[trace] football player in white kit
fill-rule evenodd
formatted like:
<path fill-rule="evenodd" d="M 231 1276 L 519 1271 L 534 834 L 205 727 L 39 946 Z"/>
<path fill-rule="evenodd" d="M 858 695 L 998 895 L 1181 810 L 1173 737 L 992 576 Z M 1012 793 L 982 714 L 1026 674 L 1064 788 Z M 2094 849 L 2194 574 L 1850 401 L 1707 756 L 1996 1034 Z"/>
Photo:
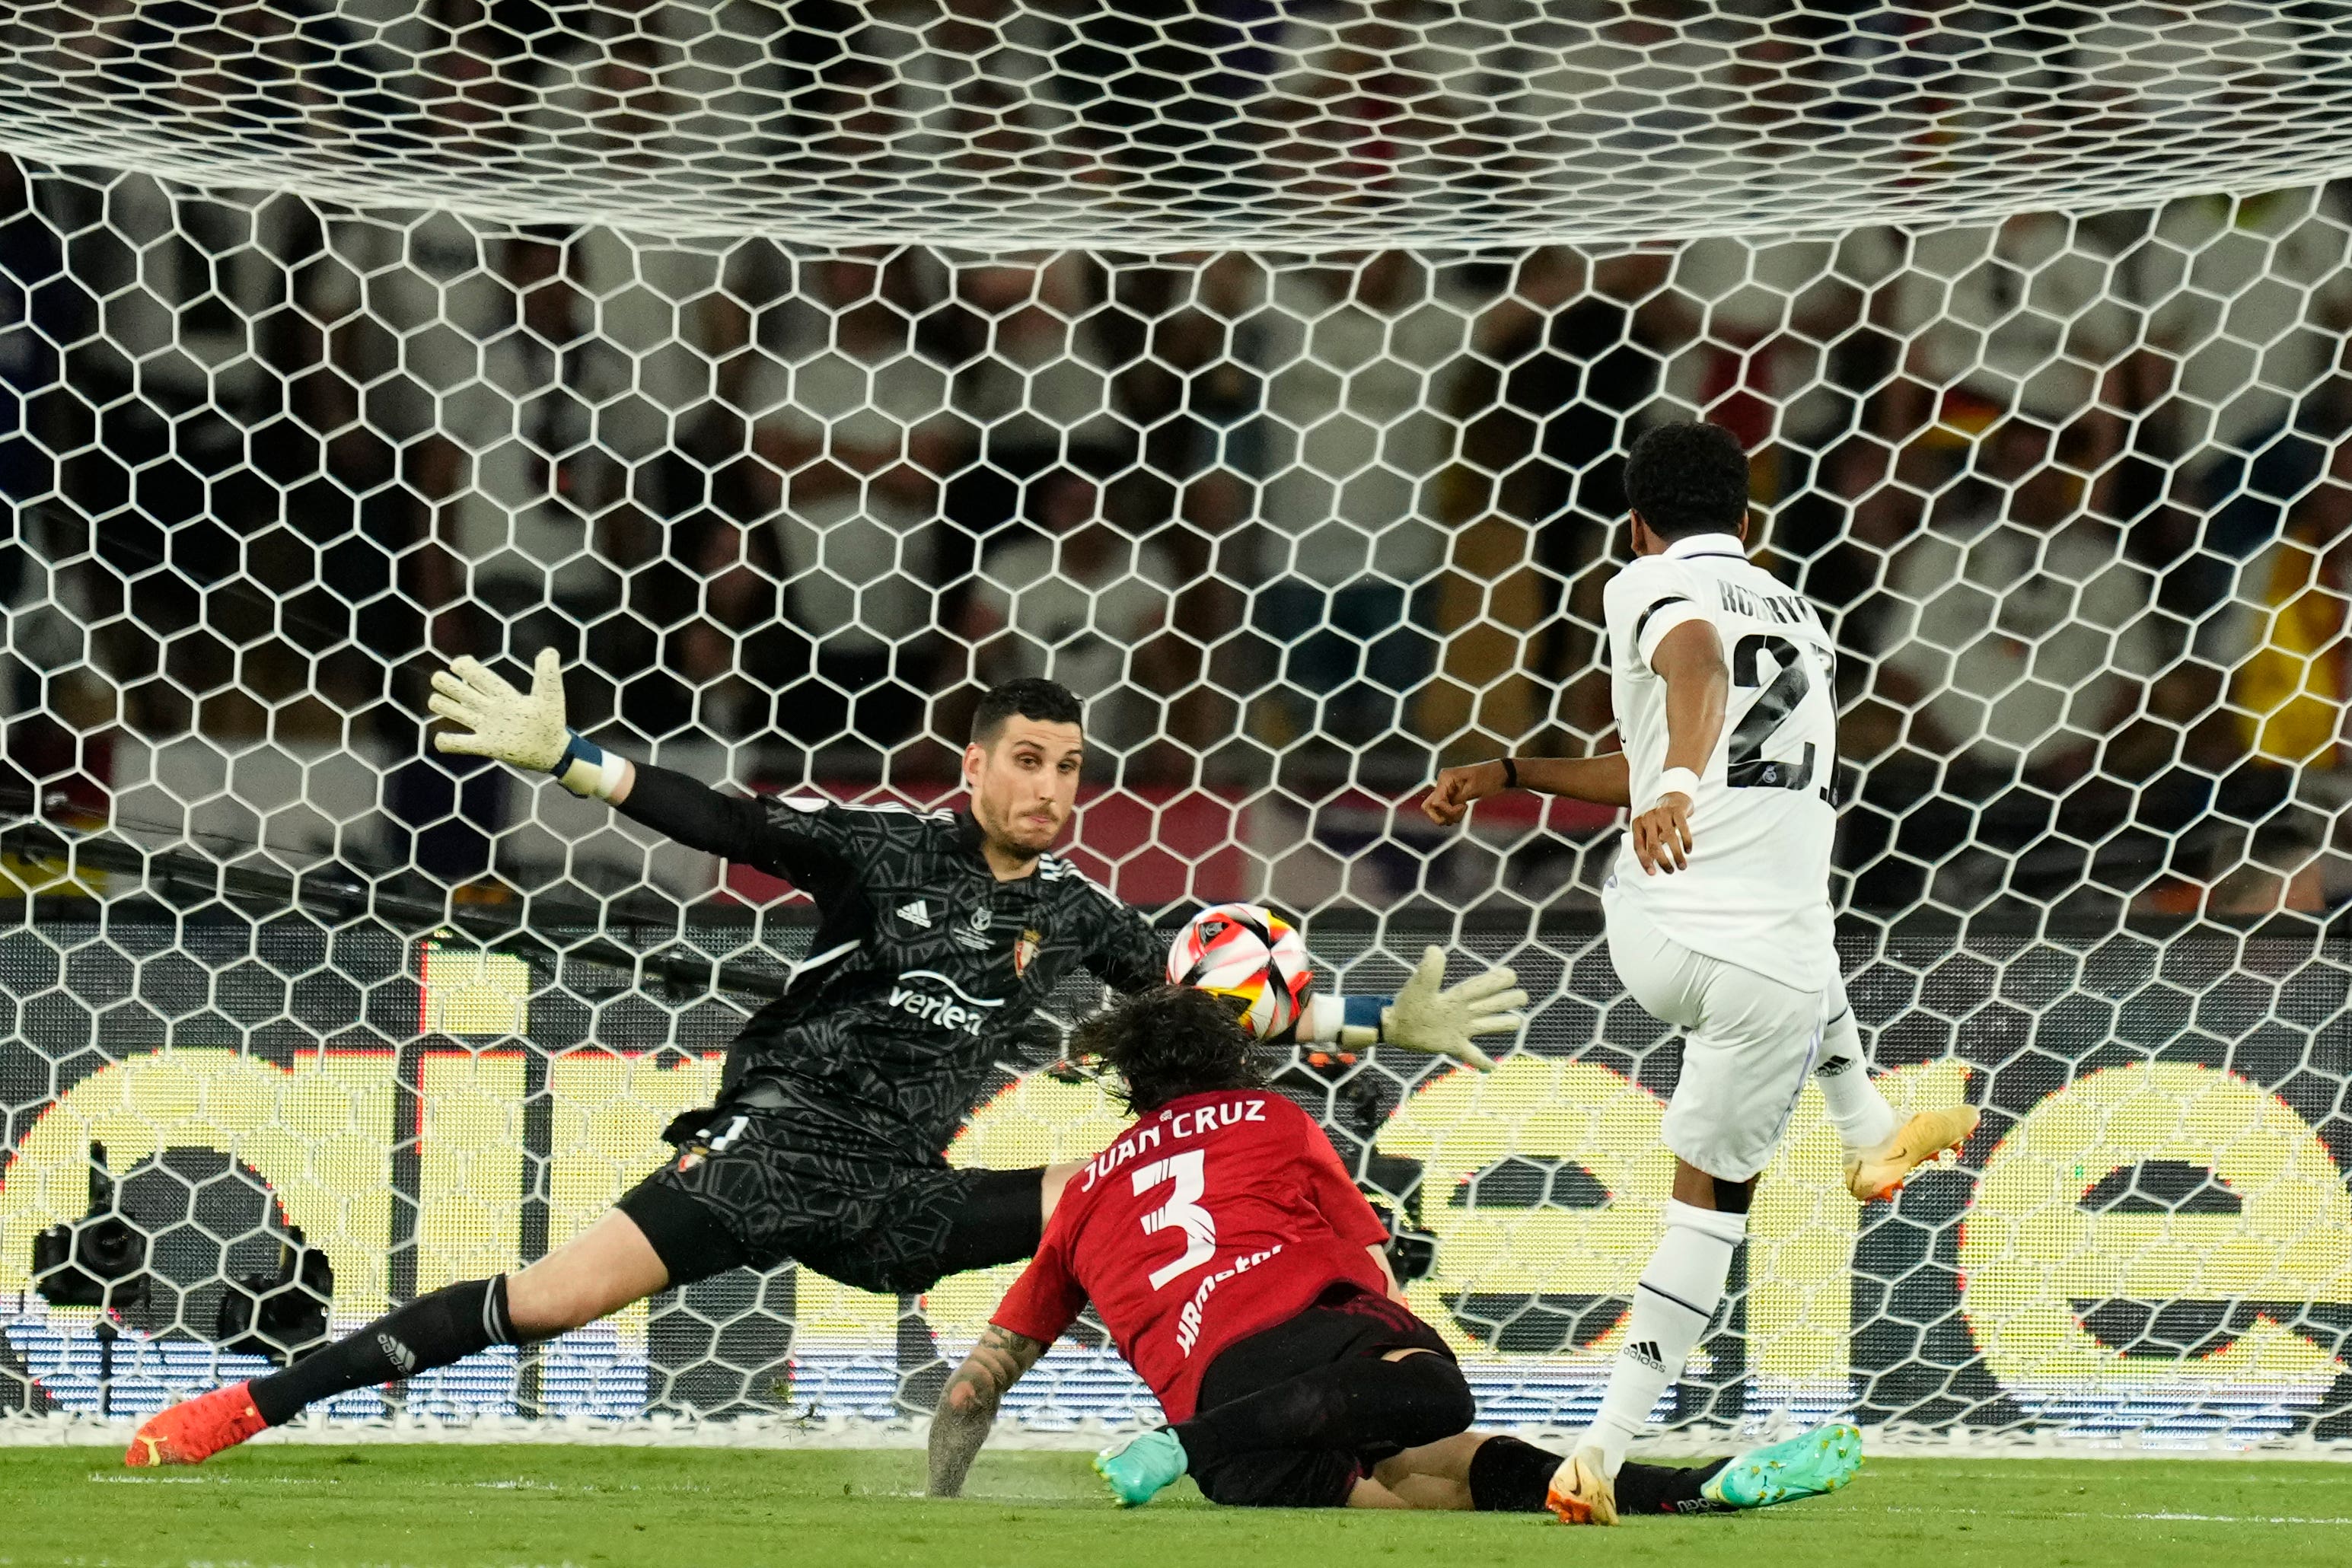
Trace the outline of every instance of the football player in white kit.
<path fill-rule="evenodd" d="M 1515 786 L 1633 809 L 1602 899 L 1611 955 L 1625 988 L 1653 1016 L 1686 1032 L 1680 1076 L 1663 1122 L 1663 1139 L 1678 1159 L 1664 1237 L 1642 1277 L 1602 1406 L 1552 1483 L 1553 1510 L 1570 1522 L 1614 1523 L 1613 1478 L 1657 1398 L 1675 1381 L 1721 1301 L 1757 1177 L 1774 1152 L 1809 1074 L 1820 1084 L 1844 1145 L 1848 1185 L 1863 1202 L 1890 1195 L 1915 1168 L 1968 1138 L 1979 1116 L 1970 1106 L 1922 1113 L 1903 1123 L 1870 1079 L 1839 970 L 1828 888 L 1835 820 L 1832 786 L 1836 741 L 1832 644 L 1811 605 L 1747 559 L 1748 466 L 1736 437 L 1717 426 L 1677 423 L 1653 429 L 1633 446 L 1625 474 L 1634 558 L 1605 588 L 1607 649 L 1622 752 L 1577 760 L 1511 758 L 1443 772 L 1423 807 L 1435 823 L 1457 824 L 1474 801 Z"/>

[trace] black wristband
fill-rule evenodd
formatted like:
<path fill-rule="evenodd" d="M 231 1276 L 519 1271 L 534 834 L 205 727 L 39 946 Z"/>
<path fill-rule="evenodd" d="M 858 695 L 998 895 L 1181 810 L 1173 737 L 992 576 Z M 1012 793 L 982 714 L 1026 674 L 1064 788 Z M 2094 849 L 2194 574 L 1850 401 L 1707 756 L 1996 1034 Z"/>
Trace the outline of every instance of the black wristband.
<path fill-rule="evenodd" d="M 1506 789 L 1515 789 L 1518 787 L 1518 779 L 1514 759 L 1507 755 L 1498 759 L 1504 771 Z"/>

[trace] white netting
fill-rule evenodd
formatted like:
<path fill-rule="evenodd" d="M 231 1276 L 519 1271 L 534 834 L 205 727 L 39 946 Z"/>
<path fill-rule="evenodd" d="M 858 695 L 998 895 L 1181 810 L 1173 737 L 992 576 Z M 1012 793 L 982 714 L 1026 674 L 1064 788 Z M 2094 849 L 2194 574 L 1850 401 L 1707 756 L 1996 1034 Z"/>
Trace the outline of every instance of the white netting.
<path fill-rule="evenodd" d="M 423 680 L 436 654 L 566 651 L 574 715 L 609 745 L 743 787 L 940 799 L 979 684 L 1042 670 L 1087 694 L 1097 755 L 1077 858 L 1146 908 L 1251 897 L 1283 907 L 1351 990 L 1391 988 L 1424 939 L 1515 963 L 1541 1001 L 1520 1055 L 1477 1083 L 1399 1060 L 1298 1062 L 1286 1081 L 1435 1254 L 1413 1300 L 1461 1347 L 1490 1422 L 1571 1425 L 1591 1406 L 1666 1190 L 1655 1125 L 1677 1047 L 1617 990 L 1594 920 L 1608 814 L 1493 802 L 1459 835 L 1429 830 L 1410 804 L 1439 762 L 1601 744 L 1600 586 L 1619 561 L 1622 455 L 1647 423 L 1703 412 L 1750 444 L 1767 562 L 1821 604 L 1839 636 L 1847 795 L 1838 883 L 1850 989 L 1895 1096 L 1988 1107 L 1965 1163 L 1864 1214 L 1837 1193 L 1833 1136 L 1809 1107 L 1761 1194 L 1737 1293 L 1672 1412 L 1699 1424 L 1834 1410 L 1926 1430 L 2228 1443 L 2352 1432 L 2352 1134 L 2346 802 L 2352 214 L 2279 120 L 2328 101 L 2324 59 L 2210 118 L 2192 93 L 2116 145 L 1986 90 L 2032 146 L 1953 185 L 1924 157 L 1864 198 L 1811 165 L 1843 141 L 1814 135 L 1767 185 L 1772 226 L 1835 226 L 1819 241 L 1706 237 L 1744 220 L 1690 173 L 1631 211 L 1582 174 L 1567 247 L 1530 196 L 1516 228 L 1460 192 L 1443 236 L 1376 170 L 1240 225 L 1108 181 L 1054 221 L 1058 242 L 1244 235 L 1253 247 L 1161 258 L 1075 247 L 1017 261 L 851 241 L 904 222 L 940 241 L 1034 238 L 1034 212 L 812 195 L 807 171 L 710 182 L 581 135 L 561 165 L 419 138 L 292 142 L 328 97 L 491 132 L 570 109 L 542 66 L 560 40 L 681 37 L 682 9 L 439 10 L 414 54 L 501 65 L 435 89 L 373 66 L 234 136 L 205 108 L 280 56 L 238 39 L 325 37 L 316 12 L 109 9 L 68 47 L 68 8 L 16 14 L 8 80 L 59 153 L 307 184 L 311 194 L 190 187 L 71 162 L 0 164 L 0 477 L 16 524 L 1 564 L 15 922 L 0 933 L 0 1407 L 136 1414 L 307 1336 L 560 1244 L 659 1156 L 663 1121 L 706 1097 L 734 1025 L 806 942 L 805 906 L 493 769 L 454 773 L 419 745 Z M 553 1344 L 339 1402 L 334 1416 L 737 1415 L 867 1423 L 924 1406 L 1003 1279 L 891 1300 L 791 1271 L 718 1279 Z M 2027 37 L 2056 103 L 2108 18 L 1890 9 L 1785 31 L 1884 81 L 1954 37 Z M 1055 1079 L 1050 1032 L 1017 1058 L 954 1155 L 1000 1166 L 1091 1152 L 1113 1123 L 1092 1088 Z M 1021 1385 L 1013 1414 L 1032 1430 L 1130 1420 L 1149 1405 L 1101 1351 L 1068 1347 Z M 2165 67 L 2185 79 L 2285 29 L 2316 50 L 2332 12 L 2207 5 Z M 1762 23 L 1667 8 L 1595 14 L 1658 58 Z M 1644 144 L 1638 102 L 1591 100 L 1622 132 L 1608 171 L 1706 142 L 1696 128 Z M 1318 48 L 1330 16 L 1236 10 L 1270 58 Z M 665 123 L 711 134 L 750 110 L 678 76 Z M 355 211 L 328 193 L 463 201 L 477 216 Z M 1779 104 L 1764 54 L 1715 123 Z M 2030 173 L 2032 211 L 1966 225 L 2000 187 Z M 1310 259 L 1276 243 L 1354 233 L 1380 246 Z M 1617 79 L 1692 109 L 1693 94 L 1626 68 Z M 1958 109 L 1937 159 L 1980 146 Z M 78 1301 L 119 1266 L 113 1316 Z M 1515 234 L 1485 253 L 1405 246 Z M 2138 195 L 2241 181 L 2260 195 Z"/>
<path fill-rule="evenodd" d="M 1862 222 L 1972 220 L 2031 207 L 2273 187 L 2342 172 L 2351 20 L 2340 5 L 2219 3 L 2025 5 L 1666 0 L 1171 0 L 1045 5 L 1026 0 L 236 0 L 219 6 L 79 0 L 21 7 L 0 26 L 0 145 L 31 157 L 104 162 L 207 184 L 268 186 L 365 204 L 411 199 L 521 222 L 602 223 L 661 233 L 1057 248 L 1517 244 L 1738 233 L 1842 232 Z"/>

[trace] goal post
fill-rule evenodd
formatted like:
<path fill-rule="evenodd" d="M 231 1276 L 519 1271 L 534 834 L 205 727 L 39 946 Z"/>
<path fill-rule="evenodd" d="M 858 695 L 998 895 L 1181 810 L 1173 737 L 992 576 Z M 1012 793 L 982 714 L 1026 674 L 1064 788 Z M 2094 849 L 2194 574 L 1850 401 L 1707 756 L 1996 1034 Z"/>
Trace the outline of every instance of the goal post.
<path fill-rule="evenodd" d="M 6 1435 L 139 1416 L 438 1287 L 542 1257 L 667 1154 L 662 1125 L 710 1096 L 732 1030 L 809 945 L 806 902 L 550 788 L 429 751 L 422 697 L 438 658 L 564 653 L 573 719 L 604 745 L 729 786 L 922 805 L 954 800 L 961 737 L 986 683 L 1049 673 L 1087 698 L 1091 756 L 1070 854 L 1117 896 L 1156 915 L 1251 899 L 1299 921 L 1328 984 L 1392 990 L 1426 942 L 1515 967 L 1537 999 L 1519 1051 L 1483 1078 L 1391 1056 L 1293 1055 L 1281 1075 L 1403 1234 L 1412 1301 L 1459 1352 L 1489 1424 L 1574 1428 L 1594 1409 L 1671 1182 L 1656 1131 L 1680 1047 L 1621 990 L 1598 931 L 1614 814 L 1510 796 L 1440 832 L 1414 806 L 1438 765 L 1611 744 L 1600 590 L 1625 556 L 1620 472 L 1631 440 L 1665 418 L 1715 419 L 1751 451 L 1758 559 L 1819 605 L 1837 640 L 1842 820 L 1834 888 L 1847 986 L 1891 1100 L 1984 1106 L 1980 1134 L 1887 1205 L 1854 1205 L 1812 1091 L 1760 1189 L 1728 1306 L 1656 1418 L 1690 1444 L 1769 1422 L 1848 1415 L 1892 1440 L 2295 1448 L 2352 1438 L 2352 963 L 2345 705 L 2352 691 L 2352 216 L 2341 165 L 2346 26 L 2325 8 L 2210 3 L 1978 14 L 1759 4 L 1138 5 L 254 5 L 189 13 L 81 0 L 0 22 L 0 1408 Z M 575 1334 L 334 1402 L 320 1431 L 686 1431 L 716 1440 L 900 1440 L 1010 1280 L 1002 1271 L 883 1298 L 795 1268 L 714 1279 Z M 1102 1090 L 1061 1062 L 1062 1027 L 1101 998 L 1073 986 L 1000 1070 L 948 1157 L 1000 1167 L 1087 1154 L 1118 1124 Z M 1150 1394 L 1086 1335 L 1054 1350 L 1007 1404 L 1007 1426 L 1042 1442 L 1150 1419 Z"/>

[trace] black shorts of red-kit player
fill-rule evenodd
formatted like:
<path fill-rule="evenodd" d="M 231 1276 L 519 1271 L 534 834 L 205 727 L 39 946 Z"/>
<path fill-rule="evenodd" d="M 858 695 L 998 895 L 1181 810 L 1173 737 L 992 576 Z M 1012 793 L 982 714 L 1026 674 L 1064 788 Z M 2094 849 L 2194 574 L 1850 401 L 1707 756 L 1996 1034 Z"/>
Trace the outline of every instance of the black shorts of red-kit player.
<path fill-rule="evenodd" d="M 1042 1237 L 1042 1168 L 983 1172 L 829 1151 L 773 1116 L 728 1114 L 718 1131 L 697 1140 L 622 1196 L 617 1205 L 646 1235 L 676 1289 L 740 1267 L 770 1269 L 792 1261 L 853 1288 L 886 1293 L 919 1292 L 948 1274 L 1018 1261 L 1033 1256 Z"/>
<path fill-rule="evenodd" d="M 1206 1498 L 1227 1506 L 1339 1507 L 1373 1466 L 1404 1449 L 1452 1436 L 1468 1427 L 1474 1401 L 1444 1339 L 1403 1306 L 1345 1283 L 1328 1290 L 1300 1314 L 1225 1348 L 1202 1374 L 1195 1417 L 1172 1429 L 1186 1449 L 1190 1472 Z M 1432 1352 L 1385 1360 L 1391 1352 L 1406 1350 Z"/>

